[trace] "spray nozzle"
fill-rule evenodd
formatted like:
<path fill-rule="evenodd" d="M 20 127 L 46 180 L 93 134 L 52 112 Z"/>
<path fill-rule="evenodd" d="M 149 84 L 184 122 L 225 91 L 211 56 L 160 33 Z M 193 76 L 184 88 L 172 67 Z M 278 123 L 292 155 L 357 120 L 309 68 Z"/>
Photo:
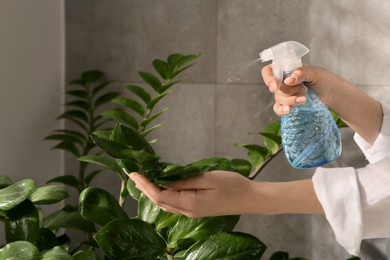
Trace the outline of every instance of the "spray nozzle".
<path fill-rule="evenodd" d="M 261 52 L 259 55 L 262 62 L 268 61 L 272 60 L 273 75 L 279 80 L 279 84 L 281 84 L 283 77 L 283 71 L 292 71 L 297 68 L 302 66 L 301 57 L 308 53 L 309 49 L 301 43 L 293 41 L 286 41 L 288 42 L 283 42 L 276 45 Z"/>

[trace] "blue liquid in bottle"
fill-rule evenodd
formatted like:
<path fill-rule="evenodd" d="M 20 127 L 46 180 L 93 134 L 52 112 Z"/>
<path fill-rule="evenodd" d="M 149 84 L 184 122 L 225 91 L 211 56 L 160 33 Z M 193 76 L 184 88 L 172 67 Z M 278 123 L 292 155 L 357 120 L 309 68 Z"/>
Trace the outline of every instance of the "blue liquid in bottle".
<path fill-rule="evenodd" d="M 303 105 L 292 107 L 291 112 L 287 115 L 281 117 L 281 135 L 284 152 L 287 159 L 294 168 L 308 168 L 320 166 L 334 160 L 340 156 L 342 147 L 340 133 L 331 113 L 324 103 L 320 99 L 308 85 L 308 91 L 305 95 L 307 102 Z M 291 72 L 284 72 L 284 78 L 291 74 Z"/>

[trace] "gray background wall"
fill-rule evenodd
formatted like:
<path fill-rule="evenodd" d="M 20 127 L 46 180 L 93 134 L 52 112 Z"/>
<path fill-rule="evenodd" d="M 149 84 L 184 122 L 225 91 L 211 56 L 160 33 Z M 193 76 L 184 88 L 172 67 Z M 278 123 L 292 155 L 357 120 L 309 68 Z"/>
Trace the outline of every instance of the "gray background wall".
<path fill-rule="evenodd" d="M 232 145 L 238 142 L 259 142 L 258 137 L 246 133 L 261 130 L 274 116 L 272 110 L 272 97 L 263 84 L 259 75 L 260 63 L 236 74 L 247 64 L 257 58 L 258 52 L 281 41 L 294 40 L 302 42 L 312 50 L 304 62 L 324 66 L 355 83 L 371 95 L 385 101 L 390 101 L 389 88 L 389 40 L 388 32 L 390 4 L 384 0 L 373 1 L 353 0 L 344 1 L 294 0 L 287 1 L 223 0 L 210 1 L 202 0 L 142 0 L 66 0 L 65 4 L 66 18 L 66 81 L 75 78 L 84 70 L 97 68 L 106 72 L 108 77 L 121 82 L 141 83 L 136 71 L 150 69 L 153 58 L 166 58 L 168 54 L 179 52 L 184 54 L 201 52 L 202 56 L 188 72 L 186 82 L 175 87 L 163 105 L 172 108 L 161 120 L 166 125 L 153 134 L 159 140 L 155 148 L 166 161 L 185 163 L 211 156 L 236 157 L 246 158 L 245 152 Z M 60 113 L 62 72 L 62 1 L 0 1 L 0 31 L 9 37 L 1 37 L 0 54 L 2 88 L 0 116 L 3 123 L 1 129 L 1 171 L 16 179 L 32 177 L 42 184 L 45 180 L 62 172 L 70 172 L 75 168 L 74 158 L 66 157 L 66 165 L 61 167 L 61 153 L 49 152 L 51 144 L 40 141 L 42 137 L 60 125 L 52 120 Z M 278 250 L 289 251 L 291 256 L 301 256 L 311 259 L 345 259 L 348 255 L 334 240 L 334 236 L 323 216 L 290 216 L 243 216 L 237 229 L 257 236 L 268 246 L 267 255 Z M 256 180 L 283 181 L 311 177 L 312 171 L 292 170 L 282 156 L 278 156 Z M 342 158 L 328 166 L 364 166 L 366 162 L 352 140 L 352 132 L 343 129 L 344 145 Z M 376 248 L 383 250 L 384 244 L 382 239 L 363 243 L 362 259 L 382 259 Z M 107 183 L 107 176 L 103 175 L 92 184 L 99 186 L 104 185 L 115 191 L 116 182 Z M 240 78 L 238 82 L 229 83 L 232 74 Z"/>
<path fill-rule="evenodd" d="M 0 132 L 0 172 L 8 176 L 14 181 L 26 178 L 33 178 L 40 187 L 49 179 L 63 174 L 63 163 L 62 154 L 58 151 L 49 151 L 54 143 L 41 141 L 52 130 L 60 128 L 61 122 L 54 120 L 61 111 L 64 76 L 64 6 L 62 1 L 45 0 L 35 1 L 13 0 L 0 0 L 0 119 L 1 123 Z M 0 225 L 0 244 L 5 242 L 2 223 Z M 59 205 L 44 209 L 47 213 Z"/>

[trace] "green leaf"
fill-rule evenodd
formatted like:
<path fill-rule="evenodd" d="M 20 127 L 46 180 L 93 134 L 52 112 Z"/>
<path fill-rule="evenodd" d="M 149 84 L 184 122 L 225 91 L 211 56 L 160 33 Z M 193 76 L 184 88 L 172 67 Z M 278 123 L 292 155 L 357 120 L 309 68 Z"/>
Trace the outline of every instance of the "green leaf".
<path fill-rule="evenodd" d="M 103 73 L 101 71 L 97 70 L 90 70 L 82 73 L 82 78 L 86 85 L 87 84 L 91 84 L 89 83 L 99 80 L 102 76 L 103 78 Z"/>
<path fill-rule="evenodd" d="M 2 174 L 0 174 L 0 189 L 6 188 L 7 187 L 13 184 L 12 180 L 7 176 Z M 0 203 L 1 205 L 1 201 Z"/>
<path fill-rule="evenodd" d="M 132 128 L 130 128 L 120 124 L 117 124 L 112 131 L 111 140 L 121 143 L 132 148 L 136 150 L 143 150 L 149 153 L 153 154 L 155 153 L 153 149 L 149 143 L 135 130 Z"/>
<path fill-rule="evenodd" d="M 186 260 L 226 259 L 233 260 L 253 260 L 260 259 L 267 247 L 256 238 L 247 234 L 235 232 L 231 233 L 219 232 L 203 240 L 199 241 L 189 248 L 181 259 Z"/>
<path fill-rule="evenodd" d="M 40 205 L 53 204 L 61 201 L 69 196 L 68 192 L 67 191 L 63 186 L 55 185 L 49 185 L 51 186 L 40 187 L 33 192 L 29 197 L 29 200 L 33 202 L 35 204 Z"/>
<path fill-rule="evenodd" d="M 83 79 L 76 79 L 71 81 L 70 80 L 69 85 L 79 85 L 83 87 L 85 87 L 85 83 Z"/>
<path fill-rule="evenodd" d="M 67 141 L 63 141 L 53 147 L 52 149 L 56 149 L 63 150 L 67 151 L 73 154 L 77 157 L 81 156 L 80 155 L 80 153 L 78 149 L 74 143 L 72 142 Z"/>
<path fill-rule="evenodd" d="M 86 122 L 88 121 L 88 117 L 85 113 L 84 111 L 78 110 L 68 110 L 61 114 L 57 119 L 63 119 L 76 120 L 80 120 L 84 122 Z"/>
<path fill-rule="evenodd" d="M 138 102 L 131 99 L 122 97 L 119 97 L 112 100 L 112 102 L 113 102 L 126 107 L 132 110 L 141 116 L 144 116 L 145 112 L 144 107 L 139 103 Z"/>
<path fill-rule="evenodd" d="M 139 134 L 143 137 L 145 137 L 150 133 L 156 129 L 157 129 L 163 126 L 163 124 L 158 124 L 150 128 L 145 130 L 146 131 L 144 131 Z M 152 141 L 151 141 L 148 143 L 152 143 Z"/>
<path fill-rule="evenodd" d="M 172 229 L 168 237 L 169 246 L 173 248 L 177 246 L 177 241 L 181 239 L 191 238 L 197 241 L 213 234 L 221 231 L 228 232 L 233 230 L 239 219 L 239 216 L 224 216 L 212 217 L 193 219 L 181 216 Z"/>
<path fill-rule="evenodd" d="M 44 252 L 42 256 L 42 260 L 74 260 L 74 259 L 66 250 L 59 246 L 57 246 L 53 248 Z"/>
<path fill-rule="evenodd" d="M 7 211 L 15 207 L 21 203 L 30 196 L 31 193 L 36 189 L 36 185 L 34 181 L 30 179 L 25 179 L 12 184 L 7 187 L 0 190 L 0 210 L 3 211 Z"/>
<path fill-rule="evenodd" d="M 83 156 L 78 158 L 79 161 L 96 164 L 104 167 L 110 169 L 116 173 L 119 173 L 120 178 L 121 176 L 121 169 L 116 162 L 110 159 L 106 158 L 102 156 L 94 155 L 90 155 L 86 156 Z"/>
<path fill-rule="evenodd" d="M 155 220 L 156 229 L 158 230 L 162 230 L 163 228 L 172 227 L 174 226 L 179 219 L 181 215 L 175 214 L 161 210 L 160 210 Z"/>
<path fill-rule="evenodd" d="M 122 110 L 116 109 L 112 110 L 108 110 L 101 113 L 102 116 L 109 119 L 116 120 L 121 123 L 125 124 L 135 129 L 138 129 L 138 123 L 136 119 L 132 116 Z"/>
<path fill-rule="evenodd" d="M 281 146 L 281 135 L 263 132 L 258 133 L 263 136 L 264 142 L 267 148 L 273 153 L 277 152 Z"/>
<path fill-rule="evenodd" d="M 81 136 L 77 135 L 66 133 L 53 133 L 43 139 L 45 140 L 53 140 L 64 141 L 68 142 L 77 143 L 81 145 L 83 145 L 85 144 L 85 140 L 79 137 Z"/>
<path fill-rule="evenodd" d="M 251 163 L 256 167 L 260 166 L 264 161 L 266 157 L 270 154 L 270 151 L 266 148 L 258 145 L 252 144 L 236 144 L 236 146 L 241 147 L 242 147 L 248 150 L 248 156 Z"/>
<path fill-rule="evenodd" d="M 153 109 L 156 104 L 164 97 L 169 93 L 164 93 L 162 94 L 161 94 L 156 97 L 149 102 L 147 104 L 147 108 L 151 110 L 152 109 Z"/>
<path fill-rule="evenodd" d="M 92 133 L 93 135 L 101 138 L 110 139 L 111 134 L 112 130 L 113 129 L 106 129 L 102 130 L 99 130 L 95 131 Z"/>
<path fill-rule="evenodd" d="M 86 219 L 95 223 L 97 223 L 103 226 L 109 222 L 115 219 L 119 219 L 128 218 L 127 214 L 123 210 L 119 205 L 116 199 L 108 192 L 102 189 L 89 187 L 84 190 L 80 195 L 79 200 L 79 210 L 81 215 Z"/>
<path fill-rule="evenodd" d="M 187 63 L 197 58 L 202 54 L 199 53 L 187 55 L 184 55 L 176 53 L 177 54 L 171 54 L 168 58 L 168 63 L 173 67 L 181 68 L 183 66 Z"/>
<path fill-rule="evenodd" d="M 15 242 L 9 243 L 2 248 L 0 250 L 0 259 L 9 260 L 37 260 L 41 259 L 41 256 L 39 251 L 36 246 L 35 246 L 29 242 L 25 241 L 19 241 Z"/>
<path fill-rule="evenodd" d="M 51 179 L 46 182 L 47 183 L 51 183 L 55 182 L 64 184 L 75 188 L 78 189 L 80 184 L 79 183 L 78 179 L 75 176 L 71 175 L 62 175 L 64 176 L 59 176 Z"/>
<path fill-rule="evenodd" d="M 174 85 L 182 81 L 182 79 L 176 81 L 172 81 L 161 86 L 160 88 L 160 92 L 163 93 L 173 86 Z"/>
<path fill-rule="evenodd" d="M 77 210 L 77 209 L 73 210 L 69 210 L 65 208 L 64 209 L 54 212 L 46 217 L 43 222 L 43 226 L 51 230 L 56 230 L 60 228 L 66 228 L 74 230 L 80 230 L 89 233 L 96 231 L 95 227 L 93 223 L 83 218 Z"/>
<path fill-rule="evenodd" d="M 59 242 L 56 236 L 51 230 L 44 228 L 40 228 L 39 232 L 40 234 L 38 249 L 41 251 L 46 249 L 50 249 L 54 247 L 59 245 Z M 41 220 L 41 217 L 40 218 Z"/>
<path fill-rule="evenodd" d="M 160 88 L 162 84 L 158 78 L 151 74 L 146 72 L 140 71 L 139 74 L 142 79 L 147 83 L 157 92 L 161 94 L 159 91 Z"/>
<path fill-rule="evenodd" d="M 68 90 L 70 91 L 66 91 L 66 94 L 76 97 L 83 99 L 87 99 L 88 95 L 88 92 L 84 90 Z"/>
<path fill-rule="evenodd" d="M 108 86 L 113 82 L 111 81 L 106 81 L 104 82 L 99 84 L 93 87 L 92 94 L 92 96 L 94 96 L 99 92 Z"/>
<path fill-rule="evenodd" d="M 160 211 L 160 208 L 151 201 L 147 196 L 142 193 L 141 194 L 138 201 L 138 213 L 137 218 L 141 220 L 149 223 L 152 224 L 155 222 L 157 216 Z"/>
<path fill-rule="evenodd" d="M 198 167 L 190 166 L 192 165 L 187 165 L 185 166 L 177 166 L 161 174 L 156 181 L 157 184 L 162 185 L 171 183 L 182 179 L 185 178 L 198 175 L 202 173 L 202 172 Z"/>
<path fill-rule="evenodd" d="M 86 251 L 82 250 L 84 251 L 80 251 L 73 255 L 74 256 L 74 260 L 99 260 L 101 259 L 98 254 L 94 251 Z"/>
<path fill-rule="evenodd" d="M 231 165 L 232 171 L 239 173 L 244 176 L 247 177 L 250 175 L 252 169 L 252 165 L 249 161 L 241 159 L 235 159 L 231 160 Z"/>
<path fill-rule="evenodd" d="M 289 260 L 290 258 L 289 259 L 289 254 L 286 252 L 278 251 L 280 252 L 277 252 L 273 253 L 271 257 L 270 256 L 270 260 Z"/>
<path fill-rule="evenodd" d="M 121 94 L 117 92 L 108 92 L 110 93 L 106 93 L 95 100 L 94 105 L 95 108 L 100 106 L 111 101 L 115 98 L 119 96 Z"/>
<path fill-rule="evenodd" d="M 161 115 L 169 110 L 169 107 L 168 109 L 167 107 L 163 109 L 159 112 L 153 115 L 148 117 L 149 118 L 145 118 L 141 123 L 141 126 L 144 127 L 145 127 L 152 121 Z"/>
<path fill-rule="evenodd" d="M 143 88 L 136 85 L 128 85 L 124 87 L 127 89 L 143 100 L 145 103 L 146 104 L 150 102 L 151 100 L 151 95 Z"/>
<path fill-rule="evenodd" d="M 164 61 L 159 59 L 154 59 L 156 60 L 153 60 L 152 64 L 154 68 L 159 74 L 163 79 L 167 80 L 170 78 L 171 70 L 172 70 L 170 66 L 167 62 Z"/>
<path fill-rule="evenodd" d="M 128 179 L 126 185 L 126 187 L 128 191 L 132 198 L 133 198 L 138 201 L 141 194 L 141 193 L 135 186 L 135 182 L 130 179 Z"/>
<path fill-rule="evenodd" d="M 71 101 L 64 104 L 67 106 L 71 106 L 83 109 L 84 111 L 88 111 L 89 107 L 89 105 L 86 101 L 82 100 L 74 100 L 76 101 Z"/>
<path fill-rule="evenodd" d="M 110 259 L 130 259 L 130 255 L 134 259 L 155 259 L 165 253 L 167 247 L 164 240 L 154 229 L 151 225 L 140 220 L 132 219 L 123 219 L 119 220 L 114 220 L 105 226 L 95 235 L 95 239 L 102 250 Z"/>
<path fill-rule="evenodd" d="M 17 241 L 22 240 L 30 242 L 36 245 L 38 242 L 40 234 L 39 229 L 39 217 L 37 209 L 31 201 L 25 199 L 22 203 L 8 211 L 6 217 L 5 221 L 6 239 L 8 243 Z"/>
<path fill-rule="evenodd" d="M 92 181 L 98 174 L 102 172 L 102 170 L 96 170 L 94 171 L 93 171 L 86 175 L 88 176 L 85 177 L 85 181 L 84 179 L 86 185 L 89 186 Z"/>

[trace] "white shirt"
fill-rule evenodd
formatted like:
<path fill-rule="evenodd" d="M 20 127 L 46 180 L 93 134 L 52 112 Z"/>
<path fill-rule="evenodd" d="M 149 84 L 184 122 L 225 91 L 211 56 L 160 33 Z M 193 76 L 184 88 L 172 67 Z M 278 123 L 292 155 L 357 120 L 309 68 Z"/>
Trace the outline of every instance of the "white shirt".
<path fill-rule="evenodd" d="M 370 164 L 364 168 L 356 169 L 351 167 L 339 168 L 318 168 L 313 176 L 313 183 L 316 194 L 325 212 L 325 215 L 333 230 L 337 241 L 351 254 L 358 256 L 362 239 L 390 237 L 390 105 L 382 104 L 383 114 L 384 114 L 381 131 L 373 145 L 368 144 L 364 139 L 355 133 L 354 139 L 367 158 Z"/>

